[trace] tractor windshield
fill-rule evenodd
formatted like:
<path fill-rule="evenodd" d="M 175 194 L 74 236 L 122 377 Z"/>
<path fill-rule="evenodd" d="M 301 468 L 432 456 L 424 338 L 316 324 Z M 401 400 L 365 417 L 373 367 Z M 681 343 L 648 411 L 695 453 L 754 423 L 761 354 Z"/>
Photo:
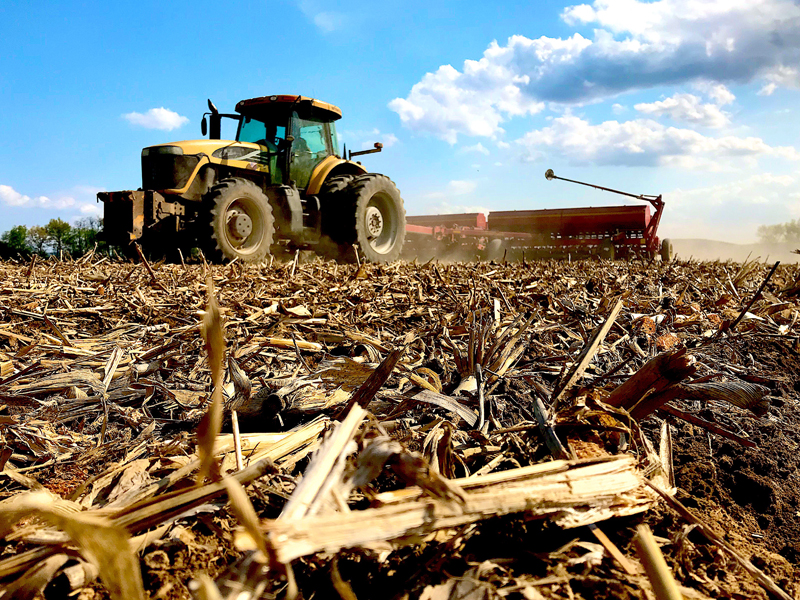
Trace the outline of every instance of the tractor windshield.
<path fill-rule="evenodd" d="M 256 119 L 245 116 L 242 117 L 237 135 L 237 141 L 254 143 L 268 147 L 271 151 L 276 152 L 281 142 L 285 139 L 286 133 L 286 129 L 284 125 L 280 125 L 274 122 L 269 123 Z"/>

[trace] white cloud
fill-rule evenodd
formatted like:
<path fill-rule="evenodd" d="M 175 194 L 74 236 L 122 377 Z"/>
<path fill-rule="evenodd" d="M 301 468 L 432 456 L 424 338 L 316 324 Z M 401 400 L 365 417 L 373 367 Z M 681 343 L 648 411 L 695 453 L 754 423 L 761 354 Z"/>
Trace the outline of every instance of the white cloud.
<path fill-rule="evenodd" d="M 666 116 L 674 120 L 700 126 L 712 128 L 720 128 L 729 124 L 730 120 L 727 114 L 716 105 L 702 102 L 701 98 L 691 94 L 677 94 L 669 98 L 652 103 L 641 103 L 634 106 L 637 111 L 654 116 Z"/>
<path fill-rule="evenodd" d="M 352 147 L 358 146 L 362 149 L 370 149 L 374 147 L 374 143 L 378 142 L 382 143 L 384 148 L 388 148 L 400 142 L 398 138 L 394 133 L 382 133 L 379 129 L 375 128 L 371 130 L 342 130 L 338 132 L 340 138 Z"/>
<path fill-rule="evenodd" d="M 181 127 L 189 122 L 188 118 L 168 109 L 162 107 L 160 108 L 153 108 L 144 113 L 133 112 L 121 115 L 131 124 L 149 129 L 154 129 L 170 131 Z"/>
<path fill-rule="evenodd" d="M 591 40 L 577 33 L 565 38 L 511 36 L 503 46 L 493 41 L 479 60 L 465 60 L 460 71 L 449 64 L 425 75 L 404 98 L 395 98 L 388 106 L 398 113 L 405 127 L 455 143 L 459 134 L 494 138 L 503 134 L 502 123 L 509 118 L 539 112 L 546 101 L 563 104 L 585 103 L 631 91 L 666 85 L 701 83 L 712 88 L 709 95 L 720 107 L 734 100 L 725 84 L 763 80 L 778 86 L 800 87 L 800 75 L 794 65 L 800 63 L 800 3 L 795 0 L 597 0 L 590 5 L 569 6 L 561 15 L 566 24 L 593 27 Z"/>
<path fill-rule="evenodd" d="M 471 193 L 477 188 L 477 181 L 469 180 L 450 180 L 445 191 L 432 192 L 423 196 L 426 198 L 443 198 L 466 195 Z"/>
<path fill-rule="evenodd" d="M 707 81 L 702 80 L 694 82 L 693 87 L 703 93 L 714 101 L 718 106 L 722 106 L 733 103 L 736 97 L 724 84 L 717 84 Z"/>
<path fill-rule="evenodd" d="M 6 185 L 0 185 L 0 204 L 17 207 L 60 210 L 64 211 L 69 209 L 78 210 L 85 214 L 102 214 L 102 206 L 93 201 L 85 200 L 76 200 L 73 196 L 65 195 L 52 199 L 43 195 L 33 197 L 20 193 L 10 186 Z M 103 189 L 84 186 L 78 186 L 72 190 L 80 197 L 94 197 L 98 191 Z"/>
<path fill-rule="evenodd" d="M 23 206 L 31 202 L 31 198 L 28 196 L 22 195 L 11 187 L 6 185 L 0 185 L 0 201 L 10 206 Z M 40 199 L 47 200 L 47 198 L 42 196 Z"/>
<path fill-rule="evenodd" d="M 487 207 L 479 205 L 456 205 L 446 202 L 442 202 L 438 204 L 427 208 L 426 213 L 431 215 L 444 214 L 482 213 L 487 216 L 491 210 Z"/>
<path fill-rule="evenodd" d="M 341 28 L 345 21 L 344 16 L 336 12 L 324 11 L 317 14 L 313 17 L 314 24 L 325 33 L 329 33 L 337 30 Z"/>
<path fill-rule="evenodd" d="M 470 146 L 463 147 L 461 151 L 468 153 L 472 152 L 473 153 L 477 153 L 482 154 L 488 156 L 491 152 L 479 142 L 477 144 Z"/>
<path fill-rule="evenodd" d="M 763 86 L 756 95 L 763 96 L 768 96 L 772 95 L 777 88 L 777 84 L 773 83 L 768 83 Z"/>
<path fill-rule="evenodd" d="M 792 200 L 793 191 L 800 183 L 799 173 L 788 175 L 778 175 L 770 173 L 761 173 L 716 185 L 685 189 L 680 187 L 664 194 L 665 210 L 660 233 L 661 237 L 718 239 L 739 243 L 755 242 L 757 225 L 786 221 L 800 215 L 797 211 L 797 202 Z"/>
<path fill-rule="evenodd" d="M 316 27 L 320 29 L 323 33 L 331 33 L 341 29 L 346 23 L 346 17 L 340 12 L 322 9 L 323 4 L 315 0 L 299 0 L 298 5 L 304 15 L 312 21 Z"/>
<path fill-rule="evenodd" d="M 626 111 L 627 111 L 627 107 L 618 103 L 616 103 L 612 105 L 612 111 L 615 115 L 619 115 Z"/>
<path fill-rule="evenodd" d="M 451 194 L 456 196 L 468 194 L 474 191 L 477 186 L 477 182 L 469 180 L 453 180 L 448 183 L 448 188 Z"/>
<path fill-rule="evenodd" d="M 383 134 L 381 138 L 384 148 L 388 148 L 394 145 L 400 141 L 397 136 L 392 133 L 386 133 L 388 134 Z"/>
<path fill-rule="evenodd" d="M 396 98 L 389 103 L 389 107 L 398 113 L 404 125 L 412 129 L 432 133 L 451 144 L 456 144 L 458 134 L 492 137 L 504 133 L 500 125 L 504 120 L 504 115 L 518 116 L 540 112 L 544 107 L 544 103 L 526 96 L 522 89 L 531 81 L 529 77 L 516 75 L 502 64 L 502 59 L 493 56 L 491 60 L 485 56 L 491 52 L 503 52 L 494 42 L 481 61 L 465 61 L 463 74 L 449 65 L 441 66 L 436 73 L 427 73 L 420 82 L 413 86 L 408 98 Z"/>
<path fill-rule="evenodd" d="M 670 193 L 670 204 L 675 207 L 691 206 L 699 202 L 709 205 L 722 205 L 735 200 L 745 204 L 763 204 L 771 201 L 785 199 L 786 193 L 786 188 L 797 184 L 796 177 L 789 175 L 776 175 L 769 173 L 761 173 L 739 180 L 717 185 L 690 189 L 686 190 L 678 188 Z"/>
<path fill-rule="evenodd" d="M 623 122 L 613 120 L 594 125 L 578 117 L 569 114 L 553 119 L 551 126 L 529 132 L 515 142 L 523 149 L 523 160 L 536 161 L 544 152 L 560 154 L 575 163 L 585 164 L 641 166 L 677 166 L 688 168 L 724 169 L 743 159 L 751 163 L 760 156 L 780 157 L 792 160 L 800 160 L 800 153 L 794 147 L 771 147 L 758 137 L 723 136 L 718 138 L 706 136 L 692 130 L 665 126 L 653 120 L 639 119 Z"/>
<path fill-rule="evenodd" d="M 80 207 L 80 211 L 83 215 L 96 216 L 102 216 L 104 211 L 103 209 L 103 205 L 99 203 L 83 203 Z"/>

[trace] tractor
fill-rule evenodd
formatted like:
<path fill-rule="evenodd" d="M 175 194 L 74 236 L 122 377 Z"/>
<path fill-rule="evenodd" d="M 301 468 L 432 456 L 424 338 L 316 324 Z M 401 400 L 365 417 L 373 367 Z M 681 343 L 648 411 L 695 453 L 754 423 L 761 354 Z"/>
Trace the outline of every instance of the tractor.
<path fill-rule="evenodd" d="M 406 217 L 402 199 L 394 183 L 384 175 L 369 172 L 352 157 L 382 151 L 380 142 L 371 149 L 348 153 L 345 147 L 340 155 L 335 123 L 343 115 L 339 107 L 307 97 L 291 95 L 274 95 L 239 101 L 233 114 L 221 114 L 211 100 L 201 122 L 202 139 L 149 146 L 141 151 L 143 188 L 136 191 L 99 192 L 98 200 L 104 202 L 104 229 L 107 242 L 132 249 L 135 242 L 153 256 L 175 256 L 177 249 L 200 248 L 208 259 L 218 262 L 236 259 L 242 262 L 261 262 L 271 255 L 309 249 L 325 256 L 347 261 L 357 255 L 371 262 L 389 262 L 399 258 L 405 238 Z M 222 118 L 237 121 L 236 140 L 221 140 Z"/>

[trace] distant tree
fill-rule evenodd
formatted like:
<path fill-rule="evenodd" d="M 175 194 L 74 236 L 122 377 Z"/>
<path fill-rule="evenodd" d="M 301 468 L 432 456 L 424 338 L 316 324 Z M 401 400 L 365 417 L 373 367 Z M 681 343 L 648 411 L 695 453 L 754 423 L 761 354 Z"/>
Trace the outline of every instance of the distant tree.
<path fill-rule="evenodd" d="M 32 250 L 28 242 L 28 230 L 26 226 L 22 225 L 18 225 L 13 227 L 1 235 L 0 240 L 5 244 L 8 251 L 12 254 L 27 254 Z"/>
<path fill-rule="evenodd" d="M 45 228 L 48 239 L 56 255 L 60 255 L 63 248 L 71 233 L 72 226 L 67 222 L 59 218 L 49 220 Z"/>
<path fill-rule="evenodd" d="M 71 230 L 65 242 L 69 252 L 75 256 L 82 255 L 91 250 L 98 241 L 98 237 L 102 229 L 102 220 L 97 217 L 88 217 L 83 219 L 78 220 Z"/>
<path fill-rule="evenodd" d="M 800 242 L 800 219 L 774 225 L 763 225 L 758 227 L 757 234 L 761 242 L 768 243 L 795 243 Z"/>
<path fill-rule="evenodd" d="M 48 246 L 49 238 L 46 228 L 41 226 L 31 226 L 28 231 L 28 242 L 35 252 L 41 255 L 44 255 Z"/>

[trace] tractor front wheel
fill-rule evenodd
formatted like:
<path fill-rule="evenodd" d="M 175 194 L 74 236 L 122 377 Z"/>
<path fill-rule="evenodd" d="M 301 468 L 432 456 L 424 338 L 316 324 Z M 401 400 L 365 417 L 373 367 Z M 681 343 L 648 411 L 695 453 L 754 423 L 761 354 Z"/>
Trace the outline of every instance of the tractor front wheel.
<path fill-rule="evenodd" d="M 370 262 L 383 263 L 398 260 L 404 244 L 406 220 L 402 197 L 394 184 L 387 176 L 376 174 L 369 174 L 354 178 L 348 188 L 353 212 L 354 224 L 348 235 L 357 245 L 360 254 Z"/>
<path fill-rule="evenodd" d="M 274 235 L 274 220 L 272 209 L 266 196 L 256 184 L 248 180 L 237 178 L 230 178 L 221 181 L 210 189 L 205 199 L 207 203 L 210 216 L 210 238 L 206 247 L 207 257 L 216 262 L 227 259 L 232 260 L 238 258 L 244 262 L 259 262 L 265 259 L 269 254 Z"/>

